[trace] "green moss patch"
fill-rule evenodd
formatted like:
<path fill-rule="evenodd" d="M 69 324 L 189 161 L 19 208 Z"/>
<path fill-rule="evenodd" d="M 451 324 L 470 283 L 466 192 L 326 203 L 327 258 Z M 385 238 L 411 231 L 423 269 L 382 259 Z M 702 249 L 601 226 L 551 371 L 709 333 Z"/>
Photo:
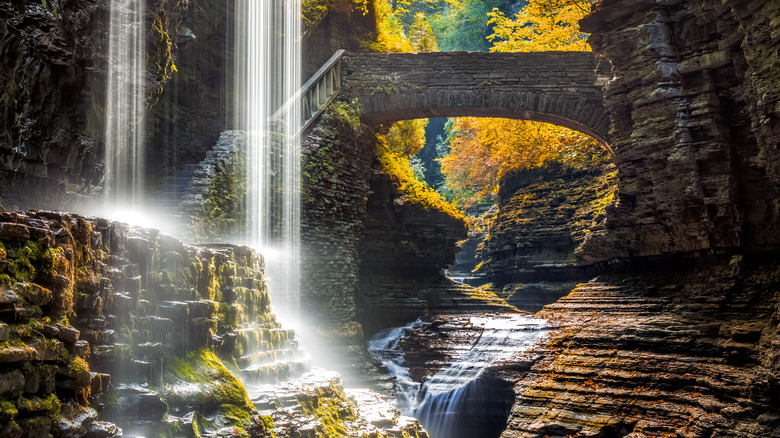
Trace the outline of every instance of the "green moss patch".
<path fill-rule="evenodd" d="M 235 429 L 238 436 L 247 436 L 245 431 L 253 422 L 252 414 L 255 410 L 243 385 L 214 353 L 205 348 L 188 353 L 185 357 L 176 358 L 169 362 L 166 368 L 167 382 L 175 382 L 165 386 L 162 399 L 171 407 L 187 410 L 197 410 L 202 417 L 201 422 L 209 428 L 220 428 L 231 427 Z"/>
<path fill-rule="evenodd" d="M 8 262 L 4 272 L 0 277 L 0 282 L 10 284 L 18 281 L 23 282 L 29 282 L 39 279 L 48 280 L 57 274 L 58 265 L 58 261 L 61 256 L 61 248 L 48 248 L 43 239 L 37 240 L 30 240 L 23 244 L 19 245 L 13 245 L 9 247 L 3 247 L 0 259 L 4 259 Z"/>
<path fill-rule="evenodd" d="M 319 387 L 305 393 L 297 395 L 296 398 L 301 407 L 301 411 L 306 415 L 315 417 L 321 422 L 322 428 L 322 436 L 326 438 L 347 436 L 346 421 L 353 421 L 356 419 L 355 406 L 352 402 L 348 400 L 343 390 L 343 386 L 337 381 L 331 381 L 327 387 Z"/>

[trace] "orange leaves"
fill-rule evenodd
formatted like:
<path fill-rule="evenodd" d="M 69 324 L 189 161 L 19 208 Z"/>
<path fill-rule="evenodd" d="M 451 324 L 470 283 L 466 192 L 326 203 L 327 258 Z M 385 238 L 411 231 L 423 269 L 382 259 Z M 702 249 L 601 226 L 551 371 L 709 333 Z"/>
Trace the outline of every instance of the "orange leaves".
<path fill-rule="evenodd" d="M 438 45 L 431 26 L 424 13 L 418 12 L 414 17 L 414 21 L 409 30 L 409 39 L 413 47 L 416 52 L 435 52 L 439 50 Z"/>
<path fill-rule="evenodd" d="M 554 161 L 563 163 L 584 165 L 602 153 L 597 143 L 583 134 L 552 125 L 536 122 L 494 118 L 458 118 L 452 124 L 450 130 L 450 154 L 440 159 L 447 189 L 451 194 L 454 202 L 465 207 L 472 205 L 475 201 L 496 193 L 501 179 L 514 171 L 544 166 L 546 163 Z"/>
<path fill-rule="evenodd" d="M 404 25 L 403 18 L 409 11 L 406 7 L 411 5 L 411 1 L 405 0 L 395 2 L 395 9 L 392 9 L 387 1 L 382 0 L 376 2 L 377 32 L 377 40 L 373 48 L 378 51 L 383 52 L 431 52 L 438 51 L 438 46 L 435 35 L 425 14 L 417 12 L 413 17 L 413 21 L 407 30 Z"/>
<path fill-rule="evenodd" d="M 398 16 L 395 15 L 387 1 L 379 1 L 374 2 L 376 10 L 377 40 L 373 45 L 373 49 L 380 52 L 412 52 L 413 48 L 411 43 L 404 33 L 403 26 Z"/>
<path fill-rule="evenodd" d="M 445 178 L 445 187 L 452 200 L 462 207 L 469 207 L 497 192 L 500 179 L 514 171 L 539 167 L 551 162 L 557 162 L 576 167 L 583 167 L 603 159 L 603 154 L 595 140 L 577 132 L 544 123 L 503 119 L 481 119 L 461 118 L 454 122 L 449 138 L 450 154 L 440 160 Z M 532 0 L 513 18 L 507 17 L 496 8 L 488 14 L 493 33 L 487 38 L 494 44 L 490 51 L 509 51 L 590 50 L 584 35 L 579 29 L 579 20 L 590 11 L 591 0 Z"/>
<path fill-rule="evenodd" d="M 427 209 L 431 208 L 444 212 L 453 217 L 464 221 L 463 215 L 452 205 L 443 199 L 441 195 L 416 178 L 409 160 L 409 151 L 414 151 L 415 146 L 410 146 L 397 138 L 391 147 L 390 142 L 393 136 L 393 129 L 388 135 L 378 135 L 379 144 L 377 157 L 382 167 L 382 171 L 394 177 L 399 185 L 399 190 L 403 195 L 403 202 L 411 202 L 422 206 Z M 398 129 L 403 133 L 395 135 L 403 136 L 408 134 L 411 138 L 414 129 L 404 130 L 414 124 L 404 123 L 398 124 Z M 428 120 L 423 120 L 420 129 L 424 128 Z"/>

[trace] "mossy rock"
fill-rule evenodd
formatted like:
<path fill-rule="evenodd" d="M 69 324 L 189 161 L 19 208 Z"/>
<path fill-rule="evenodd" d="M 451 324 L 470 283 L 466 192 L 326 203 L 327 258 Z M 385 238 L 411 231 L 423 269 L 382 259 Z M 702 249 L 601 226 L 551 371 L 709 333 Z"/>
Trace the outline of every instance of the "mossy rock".
<path fill-rule="evenodd" d="M 195 411 L 201 420 L 195 421 L 207 429 L 233 428 L 237 436 L 248 436 L 246 430 L 256 426 L 256 410 L 249 398 L 245 387 L 230 371 L 216 354 L 204 348 L 190 353 L 184 357 L 176 358 L 167 363 L 164 381 L 169 382 L 162 391 L 164 401 L 173 409 Z"/>
<path fill-rule="evenodd" d="M 318 387 L 308 392 L 296 395 L 296 399 L 300 405 L 302 412 L 306 415 L 316 417 L 321 423 L 320 437 L 342 437 L 347 436 L 347 429 L 344 422 L 356 420 L 356 405 L 348 399 L 344 391 L 343 384 L 339 379 L 332 379 L 326 387 Z"/>

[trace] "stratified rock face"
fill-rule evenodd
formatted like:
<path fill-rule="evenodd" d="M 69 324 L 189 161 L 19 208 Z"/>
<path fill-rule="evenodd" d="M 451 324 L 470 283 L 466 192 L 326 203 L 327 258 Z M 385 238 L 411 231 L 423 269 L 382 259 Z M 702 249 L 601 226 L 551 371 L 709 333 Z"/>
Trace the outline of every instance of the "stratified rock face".
<path fill-rule="evenodd" d="M 552 166 L 545 168 L 521 171 L 505 179 L 501 185 L 498 213 L 492 219 L 488 234 L 479 251 L 479 257 L 483 260 L 479 272 L 484 273 L 496 287 L 511 283 L 544 280 L 563 280 L 581 278 L 585 272 L 578 267 L 575 251 L 589 234 L 603 228 L 604 208 L 613 200 L 617 172 L 613 166 L 606 166 L 590 170 L 567 170 L 559 166 Z"/>
<path fill-rule="evenodd" d="M 404 195 L 398 191 L 398 186 L 388 174 L 376 173 L 371 177 L 371 195 L 368 200 L 365 236 L 361 249 L 361 265 L 363 269 L 370 271 L 374 269 L 396 270 L 400 272 L 417 272 L 425 274 L 437 274 L 443 267 L 454 263 L 457 242 L 467 237 L 466 227 L 463 221 L 440 211 L 429 209 L 406 200 Z M 398 257 L 402 254 L 407 257 Z"/>
<path fill-rule="evenodd" d="M 44 417 L 56 420 L 51 427 L 67 427 L 77 437 L 92 424 L 98 414 L 79 403 L 102 409 L 102 419 L 133 427 L 152 427 L 146 432 L 156 436 L 167 427 L 183 427 L 176 419 L 194 415 L 225 418 L 219 404 L 233 404 L 243 411 L 248 422 L 252 408 L 242 386 L 226 370 L 213 353 L 234 360 L 246 382 L 269 382 L 303 371 L 303 364 L 295 361 L 297 344 L 292 331 L 282 329 L 270 312 L 270 300 L 262 277 L 262 261 L 250 248 L 228 245 L 206 248 L 188 246 L 152 230 L 145 230 L 99 219 L 89 219 L 65 213 L 40 211 L 24 213 L 0 213 L 0 374 L 6 377 L 0 387 L 1 417 L 5 425 L 24 428 Z M 57 426 L 60 407 L 67 405 L 61 421 L 72 425 Z M 169 389 L 168 385 L 183 385 L 188 391 Z M 159 423 L 169 408 L 167 424 Z M 191 380 L 200 374 L 207 382 Z M 114 395 L 102 396 L 109 389 Z"/>
<path fill-rule="evenodd" d="M 355 321 L 355 293 L 358 283 L 358 246 L 363 231 L 369 187 L 368 182 L 375 149 L 374 131 L 364 125 L 354 124 L 329 112 L 324 115 L 322 121 L 304 141 L 303 156 L 302 222 L 301 226 L 303 275 L 302 282 L 302 309 L 308 316 L 322 322 L 328 329 Z"/>
<path fill-rule="evenodd" d="M 365 226 L 360 244 L 359 287 L 356 299 L 358 306 L 358 320 L 371 332 L 381 328 L 401 325 L 425 314 L 494 310 L 513 310 L 492 294 L 484 293 L 480 295 L 476 289 L 449 280 L 441 274 L 441 270 L 454 262 L 458 241 L 468 237 L 464 222 L 441 211 L 430 209 L 408 201 L 398 190 L 397 183 L 388 175 L 375 172 L 370 181 L 371 193 L 368 199 Z"/>
<path fill-rule="evenodd" d="M 605 277 L 578 286 L 571 294 L 541 313 L 562 326 L 543 350 L 544 358 L 515 389 L 517 398 L 503 438 L 558 436 L 607 437 L 775 437 L 780 436 L 780 389 L 778 353 L 780 330 L 778 315 L 780 273 L 776 260 L 757 260 L 735 256 L 730 259 L 689 261 L 679 260 L 650 268 L 637 267 L 633 275 Z"/>
<path fill-rule="evenodd" d="M 708 1 L 698 2 L 622 0 L 604 0 L 582 23 L 583 30 L 591 33 L 590 42 L 594 50 L 612 62 L 614 75 L 606 90 L 606 102 L 612 118 L 611 144 L 616 153 L 616 164 L 620 172 L 619 203 L 607 211 L 606 230 L 590 238 L 579 255 L 584 263 L 621 257 L 645 256 L 740 246 L 758 249 L 777 249 L 780 242 L 778 203 L 780 123 L 778 119 L 780 96 L 780 70 L 775 68 L 777 61 L 780 4 L 776 1 Z"/>

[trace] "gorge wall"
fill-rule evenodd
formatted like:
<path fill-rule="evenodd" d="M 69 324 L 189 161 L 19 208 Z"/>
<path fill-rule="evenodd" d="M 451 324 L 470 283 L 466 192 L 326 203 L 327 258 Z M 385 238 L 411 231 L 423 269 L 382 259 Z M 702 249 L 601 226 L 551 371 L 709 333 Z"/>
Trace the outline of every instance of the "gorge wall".
<path fill-rule="evenodd" d="M 466 313 L 470 312 L 512 310 L 497 298 L 488 293 L 478 294 L 473 288 L 450 280 L 442 274 L 442 269 L 454 263 L 458 249 L 456 243 L 468 237 L 464 221 L 439 210 L 410 202 L 391 176 L 376 172 L 370 180 L 371 193 L 368 199 L 365 225 L 360 244 L 359 285 L 357 290 L 358 318 L 369 331 L 405 324 L 423 315 L 433 315 L 443 313 Z"/>
<path fill-rule="evenodd" d="M 583 278 L 588 272 L 577 266 L 576 251 L 587 235 L 603 226 L 605 208 L 613 199 L 616 187 L 617 171 L 613 165 L 602 165 L 591 168 L 575 169 L 555 164 L 542 168 L 519 171 L 505 178 L 500 185 L 497 214 L 490 219 L 489 234 L 482 243 L 478 254 L 482 262 L 480 270 L 496 287 L 512 283 L 547 279 L 570 280 Z"/>
<path fill-rule="evenodd" d="M 482 216 L 482 220 L 487 223 L 485 236 L 477 248 L 476 259 L 480 261 L 476 274 L 481 281 L 488 282 L 511 304 L 521 309 L 535 312 L 569 292 L 576 283 L 590 278 L 604 267 L 580 266 L 577 254 L 582 244 L 590 234 L 602 230 L 605 222 L 605 208 L 614 200 L 617 187 L 617 171 L 614 165 L 603 163 L 587 168 L 576 169 L 558 164 L 551 164 L 543 168 L 519 171 L 504 178 L 501 183 L 495 213 L 491 212 Z"/>
<path fill-rule="evenodd" d="M 776 68 L 779 3 L 774 1 L 703 2 L 603 0 L 582 23 L 594 49 L 612 62 L 615 76 L 606 89 L 606 102 L 612 118 L 612 141 L 619 178 L 618 203 L 606 207 L 604 228 L 589 234 L 576 253 L 579 265 L 618 259 L 628 260 L 623 274 L 601 275 L 540 312 L 561 327 L 544 346 L 532 352 L 537 362 L 515 388 L 516 401 L 502 438 L 583 436 L 604 437 L 771 437 L 779 435 L 777 344 L 778 321 L 777 218 L 778 72 Z"/>
<path fill-rule="evenodd" d="M 41 2 L 2 0 L 0 4 L 0 62 L 5 66 L 0 75 L 0 176 L 4 182 L 0 188 L 0 202 L 7 208 L 72 208 L 73 200 L 99 195 L 102 188 L 110 11 L 108 2 L 93 0 L 52 0 Z M 147 190 L 154 194 L 176 170 L 202 160 L 224 129 L 234 129 L 234 2 L 203 0 L 196 2 L 176 2 L 168 0 L 146 0 L 148 12 L 143 20 L 147 30 L 146 115 L 143 123 L 145 129 Z M 302 74 L 307 78 L 337 49 L 346 47 L 358 51 L 375 37 L 375 19 L 370 1 L 365 12 L 348 0 L 324 4 L 313 2 L 304 39 L 304 53 L 308 62 Z M 354 29 L 354 33 L 343 32 L 344 27 Z"/>
<path fill-rule="evenodd" d="M 422 315 L 446 312 L 489 310 L 506 310 L 507 306 L 489 293 L 476 298 L 472 289 L 446 279 L 441 273 L 442 268 L 453 262 L 457 249 L 455 243 L 466 235 L 464 222 L 444 212 L 410 199 L 395 178 L 378 170 L 376 128 L 361 124 L 359 109 L 354 103 L 338 102 L 329 109 L 304 141 L 302 236 L 303 247 L 302 312 L 317 339 L 315 347 L 325 350 L 323 356 L 337 362 L 334 367 L 349 378 L 354 370 L 365 365 L 364 333 L 412 321 Z"/>
<path fill-rule="evenodd" d="M 612 62 L 614 78 L 606 87 L 606 103 L 612 119 L 611 142 L 620 179 L 617 205 L 608 207 L 606 229 L 589 237 L 579 255 L 582 264 L 615 258 L 716 250 L 739 247 L 755 250 L 778 249 L 778 141 L 780 134 L 778 119 L 778 70 L 774 67 L 778 50 L 777 27 L 778 1 L 703 2 L 606 0 L 599 3 L 592 14 L 582 21 L 583 30 L 591 33 L 589 40 L 594 50 Z"/>
<path fill-rule="evenodd" d="M 8 188 L 12 185 L 33 194 L 60 186 L 60 194 L 67 188 L 78 190 L 98 183 L 101 177 L 98 160 L 100 148 L 96 131 L 98 124 L 102 125 L 97 111 L 84 111 L 92 107 L 91 91 L 102 94 L 94 71 L 100 68 L 102 56 L 98 56 L 98 45 L 105 30 L 96 26 L 100 13 L 98 2 L 60 2 L 62 19 L 58 19 L 41 5 L 5 1 L 0 4 L 0 55 L 4 66 L 0 88 L 2 119 L 0 123 L 0 146 L 4 184 L 3 203 L 11 206 L 19 202 Z M 43 183 L 47 188 L 36 188 L 37 183 Z"/>
<path fill-rule="evenodd" d="M 86 1 L 55 0 L 42 3 L 0 1 L 0 59 L 4 66 L 0 88 L 2 115 L 0 122 L 0 151 L 2 155 L 3 199 L 8 206 L 26 207 L 35 206 L 63 207 L 79 197 L 93 195 L 102 185 L 107 71 L 109 10 L 104 2 L 90 0 Z M 167 175 L 174 162 L 202 155 L 221 130 L 225 106 L 222 96 L 225 91 L 219 80 L 227 73 L 221 62 L 201 63 L 194 54 L 206 50 L 225 53 L 225 8 L 214 1 L 201 2 L 201 8 L 190 8 L 189 4 L 155 0 L 148 0 L 149 12 L 144 19 L 149 38 L 145 49 L 148 61 L 146 78 L 147 104 L 153 110 L 148 118 L 145 141 L 152 145 L 148 159 L 150 188 Z M 181 72 L 169 91 L 167 87 L 176 67 Z M 201 39 L 184 36 L 190 26 Z M 176 120 L 175 124 L 166 123 L 170 119 Z"/>

